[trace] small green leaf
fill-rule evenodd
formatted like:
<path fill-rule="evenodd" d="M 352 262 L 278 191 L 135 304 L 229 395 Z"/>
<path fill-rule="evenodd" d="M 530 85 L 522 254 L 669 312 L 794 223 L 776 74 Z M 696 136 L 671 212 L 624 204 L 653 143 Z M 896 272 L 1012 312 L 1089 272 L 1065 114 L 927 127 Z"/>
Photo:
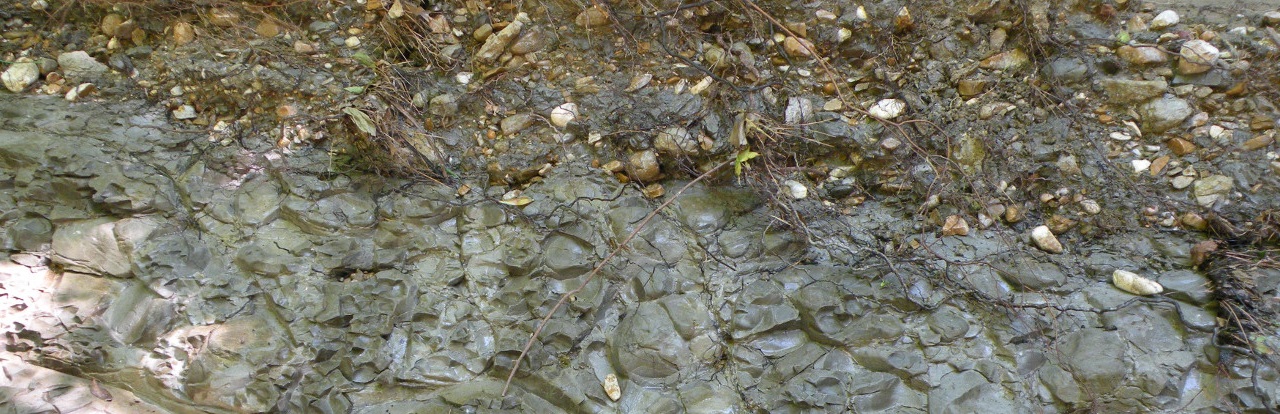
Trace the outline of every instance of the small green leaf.
<path fill-rule="evenodd" d="M 344 113 L 350 116 L 352 120 L 361 131 L 371 136 L 376 135 L 376 128 L 373 122 L 367 114 L 353 107 L 348 107 L 343 109 Z"/>
<path fill-rule="evenodd" d="M 737 153 L 734 161 L 735 175 L 740 176 L 742 171 L 743 166 L 750 160 L 760 155 L 761 154 L 748 150 L 750 149 L 743 149 Z"/>
<path fill-rule="evenodd" d="M 356 94 L 364 93 L 363 92 L 365 88 L 362 86 L 350 86 L 352 87 L 347 87 L 343 89 L 347 91 Z"/>
<path fill-rule="evenodd" d="M 370 68 L 374 68 L 376 64 L 372 58 L 368 55 L 362 52 L 358 52 L 354 54 L 353 53 L 352 58 L 361 64 L 365 66 Z"/>
<path fill-rule="evenodd" d="M 1131 39 L 1130 34 L 1126 31 L 1121 31 L 1117 32 L 1116 38 L 1119 44 L 1128 44 Z"/>

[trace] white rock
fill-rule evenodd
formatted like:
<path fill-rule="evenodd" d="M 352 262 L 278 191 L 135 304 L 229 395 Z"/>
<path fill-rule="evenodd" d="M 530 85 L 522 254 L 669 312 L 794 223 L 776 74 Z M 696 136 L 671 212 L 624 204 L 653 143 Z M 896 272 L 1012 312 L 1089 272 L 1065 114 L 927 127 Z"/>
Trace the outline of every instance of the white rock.
<path fill-rule="evenodd" d="M 1109 136 L 1112 139 L 1118 141 L 1128 141 L 1132 139 L 1132 136 L 1126 133 L 1122 132 L 1111 132 Z"/>
<path fill-rule="evenodd" d="M 1130 161 L 1135 173 L 1140 173 L 1145 171 L 1151 166 L 1152 162 L 1149 160 L 1141 159 Z"/>
<path fill-rule="evenodd" d="M 196 117 L 196 112 L 194 108 L 190 105 L 182 105 L 182 106 L 172 111 L 173 118 L 180 120 L 193 119 Z"/>
<path fill-rule="evenodd" d="M 1154 295 L 1163 292 L 1163 286 L 1156 282 L 1138 275 L 1132 272 L 1117 269 L 1113 273 L 1113 283 L 1120 289 L 1132 294 L 1144 296 L 1147 295 Z"/>
<path fill-rule="evenodd" d="M 1229 134 L 1230 130 L 1218 125 L 1213 125 L 1209 127 L 1209 134 L 1212 138 L 1216 139 L 1220 139 Z"/>
<path fill-rule="evenodd" d="M 708 89 L 712 84 L 713 78 L 709 76 L 706 76 L 696 84 L 688 89 L 691 95 L 698 95 Z"/>
<path fill-rule="evenodd" d="M 455 75 L 455 79 L 459 84 L 466 85 L 470 83 L 474 76 L 474 73 L 470 72 L 461 72 Z"/>
<path fill-rule="evenodd" d="M 1178 24 L 1180 19 L 1178 14 L 1174 11 L 1170 10 L 1165 10 L 1157 15 L 1149 24 L 1150 29 L 1155 30 L 1159 30 Z"/>
<path fill-rule="evenodd" d="M 1087 214 L 1091 215 L 1095 215 L 1101 212 L 1101 207 L 1099 203 L 1095 200 L 1091 199 L 1085 199 L 1080 201 L 1081 206 Z"/>
<path fill-rule="evenodd" d="M 71 89 L 64 96 L 65 100 L 73 102 L 84 96 L 97 90 L 93 83 L 83 83 Z"/>
<path fill-rule="evenodd" d="M 1210 65 L 1216 62 L 1220 54 L 1220 50 L 1208 42 L 1203 40 L 1198 39 L 1185 42 L 1180 50 L 1180 56 L 1186 61 L 1193 64 L 1202 65 Z"/>
<path fill-rule="evenodd" d="M 352 36 L 347 38 L 344 42 L 347 47 L 352 48 L 356 48 L 361 44 L 361 40 L 356 36 Z"/>
<path fill-rule="evenodd" d="M 1051 253 L 1060 253 L 1063 251 L 1063 247 L 1061 243 L 1047 226 L 1041 225 L 1032 230 L 1031 237 L 1036 246 L 1042 250 Z"/>
<path fill-rule="evenodd" d="M 602 385 L 608 397 L 614 401 L 618 401 L 621 397 L 621 391 L 616 374 L 609 373 L 611 374 L 607 374 Z"/>
<path fill-rule="evenodd" d="M 0 80 L 2 80 L 6 88 L 15 93 L 20 93 L 39 78 L 39 68 L 34 62 L 19 62 L 12 65 L 0 75 Z"/>
<path fill-rule="evenodd" d="M 797 200 L 806 198 L 808 194 L 808 188 L 803 184 L 793 180 L 786 180 L 783 184 L 787 187 L 788 195 Z"/>
<path fill-rule="evenodd" d="M 802 97 L 793 97 L 788 99 L 788 104 L 784 112 L 784 123 L 793 125 L 812 120 L 814 112 L 812 103 L 809 99 Z"/>
<path fill-rule="evenodd" d="M 63 75 L 72 80 L 89 80 L 98 79 L 110 69 L 107 66 L 101 63 L 84 51 L 73 51 L 60 54 L 57 58 L 60 69 Z"/>
<path fill-rule="evenodd" d="M 553 109 L 550 114 L 550 122 L 554 125 L 562 128 L 566 126 L 575 119 L 579 115 L 577 103 L 565 103 Z"/>
<path fill-rule="evenodd" d="M 852 37 L 853 33 L 851 29 L 841 27 L 838 31 L 837 36 L 838 42 L 843 42 L 847 40 Z"/>
<path fill-rule="evenodd" d="M 896 99 L 883 99 L 868 109 L 868 112 L 871 116 L 882 119 L 892 119 L 902 114 L 906 106 L 904 102 Z"/>

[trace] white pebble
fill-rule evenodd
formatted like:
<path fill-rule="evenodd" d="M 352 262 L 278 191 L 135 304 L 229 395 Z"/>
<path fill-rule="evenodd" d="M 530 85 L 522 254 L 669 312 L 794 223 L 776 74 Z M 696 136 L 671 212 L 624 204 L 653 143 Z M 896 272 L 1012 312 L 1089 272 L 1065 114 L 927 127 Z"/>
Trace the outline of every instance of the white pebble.
<path fill-rule="evenodd" d="M 787 188 L 789 196 L 797 200 L 806 198 L 808 194 L 808 188 L 803 184 L 793 180 L 787 180 L 783 183 Z"/>
<path fill-rule="evenodd" d="M 1047 226 L 1041 225 L 1032 230 L 1031 237 L 1036 246 L 1042 250 L 1051 253 L 1060 253 L 1063 251 L 1063 247 L 1061 243 Z"/>
<path fill-rule="evenodd" d="M 1178 24 L 1180 19 L 1178 14 L 1174 11 L 1170 10 L 1165 10 L 1157 15 L 1150 23 L 1149 26 L 1152 30 L 1159 30 Z"/>
<path fill-rule="evenodd" d="M 1079 201 L 1081 206 L 1087 214 L 1091 215 L 1095 215 L 1101 212 L 1101 207 L 1099 203 L 1095 200 L 1091 199 L 1087 199 Z"/>
<path fill-rule="evenodd" d="M 868 109 L 868 112 L 871 116 L 882 119 L 892 119 L 902 114 L 905 109 L 905 103 L 896 99 L 883 99 Z"/>
<path fill-rule="evenodd" d="M 566 126 L 579 115 L 577 103 L 565 103 L 553 109 L 550 114 L 550 122 L 554 125 L 562 128 Z"/>
<path fill-rule="evenodd" d="M 1150 160 L 1140 159 L 1130 161 L 1135 173 L 1140 173 L 1145 171 L 1149 168 L 1152 163 Z"/>
<path fill-rule="evenodd" d="M 1163 292 L 1163 287 L 1159 283 L 1138 275 L 1132 272 L 1117 269 L 1113 273 L 1113 283 L 1120 289 L 1135 295 L 1153 295 Z"/>

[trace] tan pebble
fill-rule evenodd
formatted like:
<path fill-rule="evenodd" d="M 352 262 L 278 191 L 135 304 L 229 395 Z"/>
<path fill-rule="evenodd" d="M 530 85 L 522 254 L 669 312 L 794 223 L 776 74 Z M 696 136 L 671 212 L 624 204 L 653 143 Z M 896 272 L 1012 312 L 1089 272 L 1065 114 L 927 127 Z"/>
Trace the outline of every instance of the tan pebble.
<path fill-rule="evenodd" d="M 259 36 L 268 38 L 277 36 L 280 32 L 279 26 L 270 19 L 262 19 L 255 28 L 255 31 Z"/>
<path fill-rule="evenodd" d="M 640 181 L 649 181 L 656 180 L 661 174 L 656 151 L 650 150 L 646 150 L 634 153 L 630 156 L 627 171 L 631 178 Z"/>
<path fill-rule="evenodd" d="M 609 22 L 609 16 L 606 11 L 597 7 L 591 7 L 580 13 L 575 19 L 575 24 L 581 27 L 588 28 L 592 28 L 605 25 Z"/>
<path fill-rule="evenodd" d="M 114 36 L 118 27 L 126 20 L 122 15 L 112 13 L 104 16 L 100 24 L 100 28 L 105 35 L 110 36 Z"/>
<path fill-rule="evenodd" d="M 1242 144 L 1241 149 L 1244 151 L 1251 151 L 1269 146 L 1275 139 L 1270 135 L 1260 135 L 1248 140 Z"/>
<path fill-rule="evenodd" d="M 969 234 L 969 227 L 967 221 L 962 217 L 958 215 L 951 215 L 946 218 L 942 228 L 942 236 L 964 236 Z"/>
<path fill-rule="evenodd" d="M 240 15 L 233 11 L 223 8 L 214 8 L 208 13 L 207 17 L 210 24 L 221 27 L 229 27 L 234 26 L 240 23 L 241 19 Z"/>
<path fill-rule="evenodd" d="M 661 197 L 665 194 L 665 190 L 663 186 L 657 183 L 653 183 L 645 187 L 642 191 L 645 197 L 651 199 L 655 199 Z"/>
<path fill-rule="evenodd" d="M 1188 228 L 1195 230 L 1204 230 L 1208 228 L 1208 223 L 1203 217 L 1196 213 L 1188 212 L 1181 216 L 1181 223 Z"/>

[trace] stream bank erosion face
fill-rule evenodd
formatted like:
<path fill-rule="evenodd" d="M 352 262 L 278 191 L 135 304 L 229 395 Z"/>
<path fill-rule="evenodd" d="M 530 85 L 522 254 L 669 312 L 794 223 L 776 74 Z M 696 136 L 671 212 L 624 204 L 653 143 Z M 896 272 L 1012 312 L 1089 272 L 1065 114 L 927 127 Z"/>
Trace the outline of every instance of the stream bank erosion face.
<path fill-rule="evenodd" d="M 1222 11 L 1161 8 L 1136 2 L 860 4 L 841 1 L 617 4 L 461 4 L 371 0 L 362 3 L 267 7 L 189 5 L 174 22 L 123 5 L 63 32 L 21 26 L 50 18 L 30 4 L 0 11 L 9 30 L 0 45 L 9 93 L 0 93 L 0 328 L 0 402 L 24 412 L 801 412 L 1032 412 L 1265 411 L 1279 408 L 1274 302 L 1280 282 L 1276 251 L 1280 174 L 1275 138 L 1278 20 L 1241 8 L 1249 22 L 1198 20 Z M 503 383 L 538 323 L 566 293 L 580 288 L 539 333 L 505 397 Z M 712 164 L 726 167 L 678 193 Z M 590 271 L 616 251 L 597 277 Z M 666 200 L 672 204 L 641 225 Z"/>

